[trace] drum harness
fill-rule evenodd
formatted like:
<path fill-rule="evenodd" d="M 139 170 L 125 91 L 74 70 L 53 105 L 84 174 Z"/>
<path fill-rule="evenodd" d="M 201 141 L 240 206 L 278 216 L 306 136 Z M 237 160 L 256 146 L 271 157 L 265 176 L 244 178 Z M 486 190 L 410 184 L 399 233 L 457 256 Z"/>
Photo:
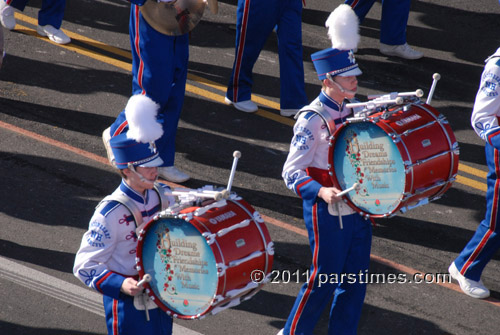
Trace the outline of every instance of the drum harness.
<path fill-rule="evenodd" d="M 118 202 L 124 206 L 131 213 L 135 223 L 136 227 L 136 232 L 143 228 L 144 224 L 142 214 L 140 210 L 134 202 L 128 197 L 122 194 L 112 194 L 107 196 L 99 203 L 97 207 L 99 207 L 102 203 L 114 201 Z M 157 182 L 155 182 L 153 189 L 158 195 L 160 204 L 160 211 L 167 209 L 169 204 L 168 197 L 166 196 L 162 186 Z M 150 319 L 149 317 L 148 306 L 144 292 L 140 294 L 144 308 L 146 316 L 146 320 L 149 321 Z M 157 306 L 150 305 L 154 308 Z"/>

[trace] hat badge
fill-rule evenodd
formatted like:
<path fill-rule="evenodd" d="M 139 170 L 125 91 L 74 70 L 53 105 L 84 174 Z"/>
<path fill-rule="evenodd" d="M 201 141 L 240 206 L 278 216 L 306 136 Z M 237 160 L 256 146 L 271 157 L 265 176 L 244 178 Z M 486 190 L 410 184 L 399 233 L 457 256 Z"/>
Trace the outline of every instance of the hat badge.
<path fill-rule="evenodd" d="M 348 53 L 348 57 L 349 61 L 353 64 L 356 63 L 356 62 L 353 50 L 350 50 Z"/>
<path fill-rule="evenodd" d="M 152 152 L 150 153 L 156 153 L 157 151 L 157 150 L 156 146 L 154 142 L 150 142 L 149 145 L 148 149 Z"/>

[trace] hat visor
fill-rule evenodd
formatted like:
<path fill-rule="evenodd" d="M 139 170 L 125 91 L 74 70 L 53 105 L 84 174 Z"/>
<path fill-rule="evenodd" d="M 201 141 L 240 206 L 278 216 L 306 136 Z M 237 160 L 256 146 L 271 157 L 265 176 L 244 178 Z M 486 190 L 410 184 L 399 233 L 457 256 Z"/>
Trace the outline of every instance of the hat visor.
<path fill-rule="evenodd" d="M 358 68 L 360 67 L 356 67 L 356 68 L 350 70 L 339 74 L 337 76 L 345 77 L 350 76 L 357 76 L 362 74 L 362 71 Z"/>
<path fill-rule="evenodd" d="M 159 156 L 154 159 L 148 162 L 141 164 L 137 165 L 140 167 L 158 167 L 162 165 L 164 163 L 162 159 Z"/>

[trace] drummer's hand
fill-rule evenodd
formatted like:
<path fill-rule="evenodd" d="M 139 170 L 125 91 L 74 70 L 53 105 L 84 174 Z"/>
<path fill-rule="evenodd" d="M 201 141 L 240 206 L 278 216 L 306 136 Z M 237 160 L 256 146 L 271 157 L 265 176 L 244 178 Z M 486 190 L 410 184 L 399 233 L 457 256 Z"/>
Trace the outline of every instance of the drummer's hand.
<path fill-rule="evenodd" d="M 334 187 L 321 187 L 319 191 L 318 192 L 318 196 L 326 202 L 332 204 L 341 201 L 341 197 L 335 195 L 341 191 Z"/>
<path fill-rule="evenodd" d="M 120 291 L 126 294 L 131 296 L 135 296 L 143 291 L 143 287 L 136 286 L 138 282 L 134 279 L 129 277 L 123 281 Z"/>

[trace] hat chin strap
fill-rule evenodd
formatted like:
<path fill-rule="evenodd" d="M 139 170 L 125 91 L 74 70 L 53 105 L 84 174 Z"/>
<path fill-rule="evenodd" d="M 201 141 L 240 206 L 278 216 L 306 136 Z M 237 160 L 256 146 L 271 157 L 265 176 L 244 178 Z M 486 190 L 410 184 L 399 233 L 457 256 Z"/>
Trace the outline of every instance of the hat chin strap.
<path fill-rule="evenodd" d="M 127 165 L 130 170 L 139 178 L 141 182 L 152 184 L 153 184 L 157 181 L 158 177 L 158 176 L 153 180 L 148 179 L 143 176 L 143 175 L 136 171 L 135 167 L 130 163 L 127 164 Z"/>
<path fill-rule="evenodd" d="M 327 72 L 326 76 L 329 81 L 334 84 L 339 88 L 341 92 L 349 95 L 353 95 L 351 96 L 354 97 L 356 93 L 355 91 L 345 89 L 345 88 L 335 81 L 333 79 L 332 75 L 328 73 Z"/>

